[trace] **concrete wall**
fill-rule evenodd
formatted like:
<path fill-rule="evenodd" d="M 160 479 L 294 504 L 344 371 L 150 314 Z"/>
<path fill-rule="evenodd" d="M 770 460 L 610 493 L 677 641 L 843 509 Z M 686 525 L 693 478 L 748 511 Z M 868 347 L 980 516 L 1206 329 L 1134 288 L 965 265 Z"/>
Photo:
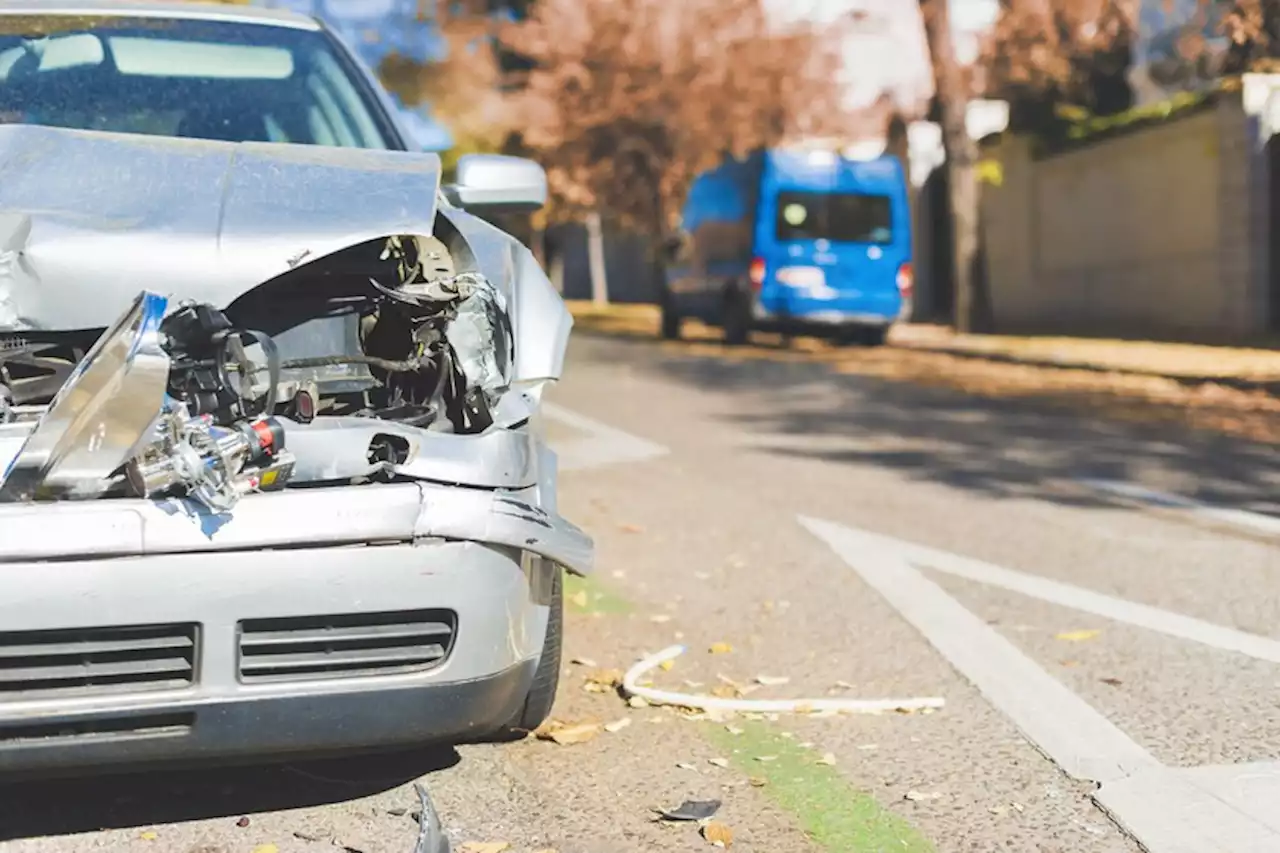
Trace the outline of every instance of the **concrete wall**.
<path fill-rule="evenodd" d="M 988 156 L 999 162 L 999 169 L 984 169 L 983 221 L 988 280 L 997 329 L 1002 330 L 1218 339 L 1267 333 L 1269 177 L 1257 138 L 1257 120 L 1246 113 L 1240 97 L 1226 97 L 1210 109 L 1044 159 L 1035 159 L 1026 140 L 1006 137 Z"/>

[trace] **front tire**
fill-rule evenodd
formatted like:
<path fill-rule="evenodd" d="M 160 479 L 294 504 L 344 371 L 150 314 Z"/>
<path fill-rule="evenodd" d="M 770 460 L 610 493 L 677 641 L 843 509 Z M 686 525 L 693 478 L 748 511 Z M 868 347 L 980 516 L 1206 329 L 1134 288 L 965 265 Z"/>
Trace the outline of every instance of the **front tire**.
<path fill-rule="evenodd" d="M 731 287 L 725 297 L 723 309 L 722 324 L 724 343 L 730 346 L 740 346 L 748 343 L 752 326 L 751 305 L 747 294 L 738 287 Z"/>
<path fill-rule="evenodd" d="M 553 571 L 550 611 L 542 650 L 529 692 L 519 713 L 504 728 L 502 735 L 508 739 L 519 739 L 541 726 L 549 717 L 556 697 L 562 661 L 563 631 L 563 570 L 557 565 Z"/>
<path fill-rule="evenodd" d="M 668 291 L 664 291 L 661 297 L 660 305 L 661 317 L 661 337 L 666 340 L 679 340 L 681 336 L 683 318 L 681 317 L 672 294 Z"/>
<path fill-rule="evenodd" d="M 889 328 L 888 326 L 851 326 L 840 330 L 837 334 L 837 341 L 840 345 L 847 346 L 851 345 L 870 348 L 879 347 L 885 344 Z"/>

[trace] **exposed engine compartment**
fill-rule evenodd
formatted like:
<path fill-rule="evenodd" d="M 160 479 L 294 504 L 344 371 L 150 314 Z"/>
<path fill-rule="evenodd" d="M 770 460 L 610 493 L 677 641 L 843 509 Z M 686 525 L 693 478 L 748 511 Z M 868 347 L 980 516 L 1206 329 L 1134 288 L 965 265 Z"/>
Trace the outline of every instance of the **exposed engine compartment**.
<path fill-rule="evenodd" d="M 0 430 L 30 432 L 0 481 L 0 502 L 115 497 L 187 497 L 215 512 L 228 512 L 245 493 L 318 483 L 349 482 L 403 476 L 421 432 L 473 436 L 492 428 L 500 399 L 511 385 L 514 331 L 502 292 L 479 272 L 459 267 L 454 254 L 440 237 L 397 235 L 344 249 L 293 269 L 252 289 L 225 308 L 186 300 L 172 307 L 164 297 L 144 291 L 115 326 L 103 332 L 0 335 Z M 453 241 L 466 261 L 466 243 Z"/>

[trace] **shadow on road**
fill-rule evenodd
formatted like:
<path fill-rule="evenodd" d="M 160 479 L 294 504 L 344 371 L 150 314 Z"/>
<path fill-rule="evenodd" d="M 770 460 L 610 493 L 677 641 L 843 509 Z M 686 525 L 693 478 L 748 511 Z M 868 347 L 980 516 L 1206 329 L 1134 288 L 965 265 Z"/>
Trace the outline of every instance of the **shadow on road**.
<path fill-rule="evenodd" d="M 422 776 L 454 766 L 461 759 L 453 748 L 411 750 L 388 754 L 347 757 L 283 765 L 223 767 L 43 781 L 0 785 L 0 842 L 35 837 L 137 827 L 168 823 L 242 816 L 338 803 L 375 795 L 404 785 Z"/>
<path fill-rule="evenodd" d="M 1280 458 L 1275 447 L 1169 424 L 1126 423 L 1080 413 L 1089 401 L 1077 399 L 1069 408 L 1048 398 L 992 399 L 950 390 L 836 372 L 821 364 L 736 357 L 729 350 L 721 357 L 675 354 L 650 349 L 648 356 L 634 358 L 635 368 L 696 387 L 741 396 L 733 422 L 763 436 L 760 449 L 777 454 L 893 468 L 911 476 L 999 498 L 1033 498 L 1080 505 L 1115 506 L 1118 500 L 1103 494 L 1063 488 L 1064 480 L 1091 478 L 1140 482 L 1212 503 L 1260 512 L 1280 513 Z M 644 348 L 641 342 L 610 345 Z"/>

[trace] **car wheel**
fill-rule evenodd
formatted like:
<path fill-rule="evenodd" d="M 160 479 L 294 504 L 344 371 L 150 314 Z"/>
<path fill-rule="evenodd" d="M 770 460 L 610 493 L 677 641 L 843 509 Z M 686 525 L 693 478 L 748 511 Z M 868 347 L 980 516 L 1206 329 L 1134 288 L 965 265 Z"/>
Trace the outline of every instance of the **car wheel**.
<path fill-rule="evenodd" d="M 723 309 L 722 324 L 724 343 L 731 346 L 740 346 L 748 343 L 752 324 L 750 302 L 745 293 L 737 287 L 731 287 L 726 294 Z"/>
<path fill-rule="evenodd" d="M 885 344 L 889 328 L 888 326 L 869 326 L 861 329 L 858 339 L 859 344 L 866 347 L 879 347 Z"/>
<path fill-rule="evenodd" d="M 557 692 L 562 659 L 563 623 L 563 569 L 557 566 L 554 570 L 548 621 L 542 650 L 528 694 L 520 711 L 512 721 L 504 727 L 504 735 L 509 738 L 518 739 L 535 730 L 544 723 L 550 714 Z"/>
<path fill-rule="evenodd" d="M 845 346 L 878 347 L 885 343 L 888 331 L 888 326 L 877 327 L 873 326 L 851 326 L 840 329 L 835 336 L 838 345 Z"/>
<path fill-rule="evenodd" d="M 661 337 L 667 340 L 677 340 L 681 338 L 682 318 L 675 304 L 672 295 L 668 292 L 664 291 L 660 299 L 661 321 Z"/>

